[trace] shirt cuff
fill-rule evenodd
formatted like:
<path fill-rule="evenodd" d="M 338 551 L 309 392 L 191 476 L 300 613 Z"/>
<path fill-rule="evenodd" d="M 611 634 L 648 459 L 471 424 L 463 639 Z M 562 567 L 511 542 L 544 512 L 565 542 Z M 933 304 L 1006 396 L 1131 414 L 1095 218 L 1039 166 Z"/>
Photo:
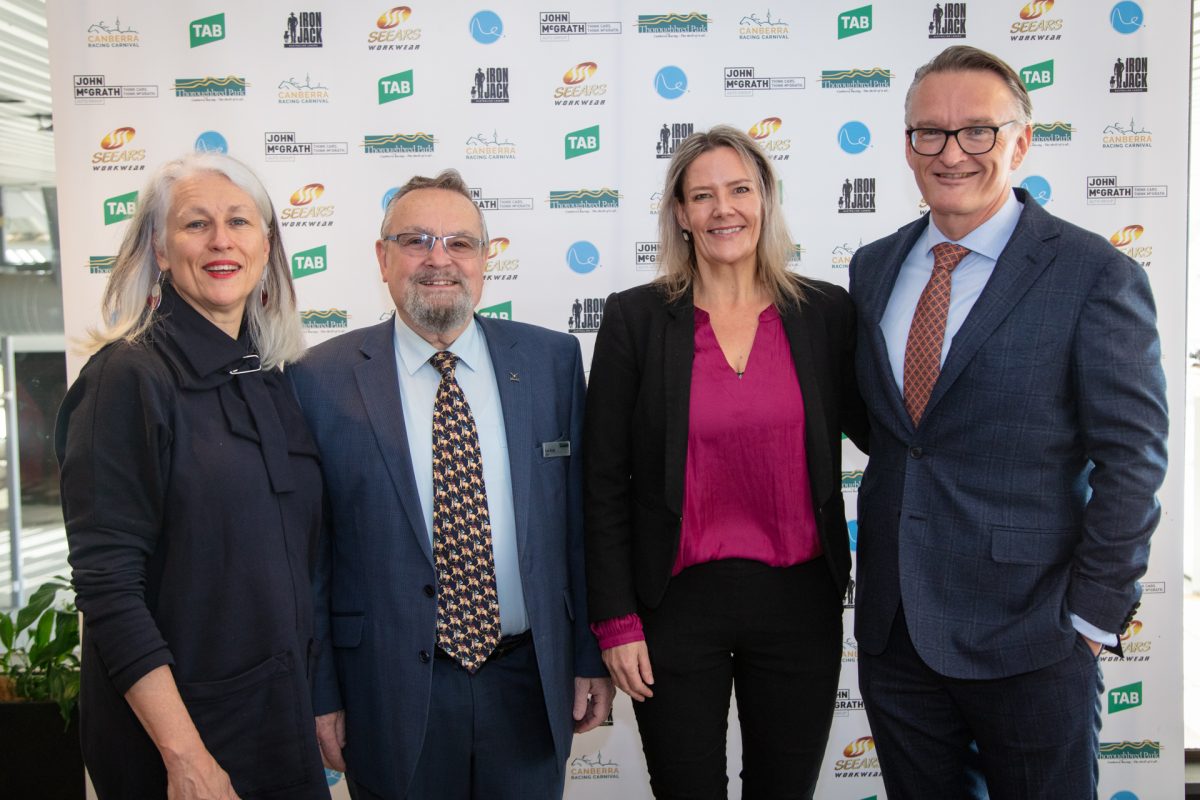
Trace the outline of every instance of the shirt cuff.
<path fill-rule="evenodd" d="M 597 639 L 601 650 L 607 650 L 620 645 L 645 640 L 641 620 L 638 614 L 634 613 L 620 617 L 612 618 L 593 623 L 589 627 Z"/>
<path fill-rule="evenodd" d="M 1104 631 L 1087 622 L 1080 617 L 1072 613 L 1070 616 L 1072 624 L 1076 631 L 1086 637 L 1104 646 L 1113 647 L 1117 646 L 1118 642 L 1118 636 L 1117 634 Z"/>

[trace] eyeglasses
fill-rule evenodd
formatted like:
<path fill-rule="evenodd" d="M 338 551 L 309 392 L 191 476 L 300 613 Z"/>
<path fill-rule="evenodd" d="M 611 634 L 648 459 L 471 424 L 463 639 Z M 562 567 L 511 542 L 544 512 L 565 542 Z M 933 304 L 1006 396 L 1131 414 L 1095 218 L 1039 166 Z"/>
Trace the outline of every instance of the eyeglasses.
<path fill-rule="evenodd" d="M 422 257 L 432 252 L 436 244 L 440 240 L 447 255 L 454 259 L 467 259 L 477 257 L 484 252 L 485 244 L 481 239 L 469 235 L 455 234 L 439 236 L 421 232 L 402 232 L 389 236 L 383 236 L 381 240 L 395 242 L 405 254 L 415 257 Z"/>
<path fill-rule="evenodd" d="M 911 128 L 906 130 L 910 145 L 916 154 L 928 156 L 936 156 L 942 153 L 950 137 L 954 138 L 963 152 L 968 155 L 981 155 L 990 152 L 996 145 L 998 130 L 1018 120 L 1011 120 L 994 126 L 981 125 L 969 126 L 954 130 L 927 128 Z"/>

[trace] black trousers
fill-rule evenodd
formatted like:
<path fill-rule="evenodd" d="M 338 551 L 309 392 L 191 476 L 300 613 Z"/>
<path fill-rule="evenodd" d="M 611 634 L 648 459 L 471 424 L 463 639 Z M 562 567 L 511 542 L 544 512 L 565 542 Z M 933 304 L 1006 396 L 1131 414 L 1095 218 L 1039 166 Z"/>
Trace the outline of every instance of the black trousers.
<path fill-rule="evenodd" d="M 735 687 L 743 751 L 742 782 L 744 800 L 812 798 L 828 739 L 838 682 L 842 639 L 841 598 L 824 557 L 788 568 L 774 568 L 758 562 L 732 559 L 692 566 L 673 578 L 659 608 L 640 610 L 654 677 L 654 697 L 634 705 L 655 798 L 727 798 L 726 733 L 731 687 Z"/>

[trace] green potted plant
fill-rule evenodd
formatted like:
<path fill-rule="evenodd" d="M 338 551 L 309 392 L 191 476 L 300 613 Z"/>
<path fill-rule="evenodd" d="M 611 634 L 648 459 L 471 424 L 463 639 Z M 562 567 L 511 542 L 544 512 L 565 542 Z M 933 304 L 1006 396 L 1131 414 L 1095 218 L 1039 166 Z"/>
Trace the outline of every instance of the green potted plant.
<path fill-rule="evenodd" d="M 36 589 L 24 607 L 0 616 L 0 754 L 0 784 L 15 797 L 84 797 L 83 768 L 75 709 L 80 686 L 79 651 L 80 636 L 79 619 L 66 579 L 57 577 Z"/>

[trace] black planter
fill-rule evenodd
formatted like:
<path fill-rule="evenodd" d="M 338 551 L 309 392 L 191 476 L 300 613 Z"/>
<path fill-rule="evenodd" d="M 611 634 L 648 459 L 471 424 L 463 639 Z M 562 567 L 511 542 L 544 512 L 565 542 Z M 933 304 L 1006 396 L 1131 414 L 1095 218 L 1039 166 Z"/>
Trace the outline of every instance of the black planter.
<path fill-rule="evenodd" d="M 82 800 L 85 796 L 83 763 L 80 745 L 77 712 L 73 715 L 69 726 L 65 727 L 57 705 L 53 703 L 13 702 L 0 702 L 0 783 L 5 797 L 44 800 Z"/>

